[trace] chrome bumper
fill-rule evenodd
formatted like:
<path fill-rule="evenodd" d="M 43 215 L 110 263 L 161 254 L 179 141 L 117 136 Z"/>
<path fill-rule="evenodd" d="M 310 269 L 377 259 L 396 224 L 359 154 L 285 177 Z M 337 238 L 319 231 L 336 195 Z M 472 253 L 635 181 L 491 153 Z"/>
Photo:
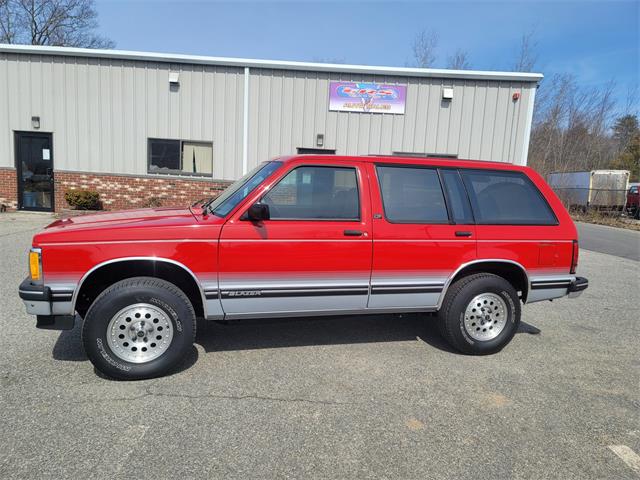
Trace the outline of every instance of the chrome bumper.
<path fill-rule="evenodd" d="M 74 324 L 74 316 L 72 311 L 72 300 L 73 292 L 63 291 L 53 293 L 49 286 L 34 284 L 28 277 L 19 285 L 19 295 L 25 305 L 27 313 L 33 315 L 37 316 L 37 328 L 61 330 L 72 329 Z"/>

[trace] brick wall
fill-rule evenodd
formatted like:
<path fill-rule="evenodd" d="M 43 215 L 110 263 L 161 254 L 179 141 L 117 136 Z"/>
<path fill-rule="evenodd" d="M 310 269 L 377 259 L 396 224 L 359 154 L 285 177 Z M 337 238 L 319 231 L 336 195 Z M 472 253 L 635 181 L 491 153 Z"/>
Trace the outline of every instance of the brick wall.
<path fill-rule="evenodd" d="M 164 207 L 178 206 L 182 207 L 190 204 L 201 198 L 215 197 L 228 186 L 230 182 L 199 179 L 185 179 L 150 177 L 140 177 L 55 171 L 55 210 L 60 211 L 68 206 L 64 198 L 64 194 L 67 190 L 80 189 L 96 190 L 100 195 L 100 199 L 105 210 L 114 210 L 147 207 L 152 200 L 156 200 Z"/>
<path fill-rule="evenodd" d="M 0 168 L 0 207 L 4 205 L 8 209 L 17 209 L 17 183 L 16 170 L 9 168 Z"/>

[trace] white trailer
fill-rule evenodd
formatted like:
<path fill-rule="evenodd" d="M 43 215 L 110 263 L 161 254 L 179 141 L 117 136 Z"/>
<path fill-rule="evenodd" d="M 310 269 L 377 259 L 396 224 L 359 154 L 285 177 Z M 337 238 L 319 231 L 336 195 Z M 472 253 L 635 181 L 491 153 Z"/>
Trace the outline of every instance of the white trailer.
<path fill-rule="evenodd" d="M 573 206 L 616 209 L 621 209 L 625 206 L 630 172 L 627 170 L 594 170 L 590 171 L 570 172 L 558 172 L 549 174 L 548 179 L 549 184 L 564 203 L 568 206 Z"/>

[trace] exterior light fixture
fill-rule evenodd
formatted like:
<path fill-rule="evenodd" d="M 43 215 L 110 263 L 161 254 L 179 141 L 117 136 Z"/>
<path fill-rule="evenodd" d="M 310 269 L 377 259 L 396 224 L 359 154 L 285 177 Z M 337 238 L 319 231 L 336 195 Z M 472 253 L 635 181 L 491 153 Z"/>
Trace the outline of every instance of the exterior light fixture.
<path fill-rule="evenodd" d="M 444 87 L 442 91 L 442 99 L 445 100 L 452 100 L 453 98 L 453 91 L 454 91 L 452 87 Z"/>
<path fill-rule="evenodd" d="M 324 134 L 317 134 L 316 141 L 316 146 L 319 147 L 323 147 L 324 145 Z"/>
<path fill-rule="evenodd" d="M 169 82 L 170 86 L 175 87 L 179 86 L 179 72 L 169 72 Z"/>
<path fill-rule="evenodd" d="M 33 128 L 35 129 L 39 129 L 40 127 L 40 117 L 38 116 L 32 116 L 31 119 L 31 123 Z"/>

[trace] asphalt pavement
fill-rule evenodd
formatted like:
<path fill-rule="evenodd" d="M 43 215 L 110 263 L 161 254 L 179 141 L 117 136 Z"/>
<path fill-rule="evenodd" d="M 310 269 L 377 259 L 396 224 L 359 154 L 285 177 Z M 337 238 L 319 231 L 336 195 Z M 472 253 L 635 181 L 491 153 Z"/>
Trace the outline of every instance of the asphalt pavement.
<path fill-rule="evenodd" d="M 81 349 L 79 328 L 65 333 L 37 330 L 18 297 L 17 286 L 26 274 L 26 256 L 32 234 L 51 219 L 36 215 L 0 214 L 1 283 L 0 332 L 0 478 L 158 479 L 169 478 L 295 478 L 502 479 L 513 478 L 638 479 L 634 465 L 640 452 L 640 378 L 638 310 L 639 290 L 638 263 L 624 258 L 583 250 L 579 272 L 590 279 L 590 288 L 580 297 L 524 306 L 522 330 L 500 354 L 484 357 L 464 356 L 449 350 L 426 315 L 396 315 L 253 321 L 200 324 L 196 344 L 186 365 L 170 377 L 138 382 L 115 382 L 97 375 Z"/>
<path fill-rule="evenodd" d="M 640 261 L 640 231 L 637 231 L 594 224 L 576 222 L 576 226 L 579 234 L 580 247 L 592 251 L 609 254 L 637 261 Z"/>

